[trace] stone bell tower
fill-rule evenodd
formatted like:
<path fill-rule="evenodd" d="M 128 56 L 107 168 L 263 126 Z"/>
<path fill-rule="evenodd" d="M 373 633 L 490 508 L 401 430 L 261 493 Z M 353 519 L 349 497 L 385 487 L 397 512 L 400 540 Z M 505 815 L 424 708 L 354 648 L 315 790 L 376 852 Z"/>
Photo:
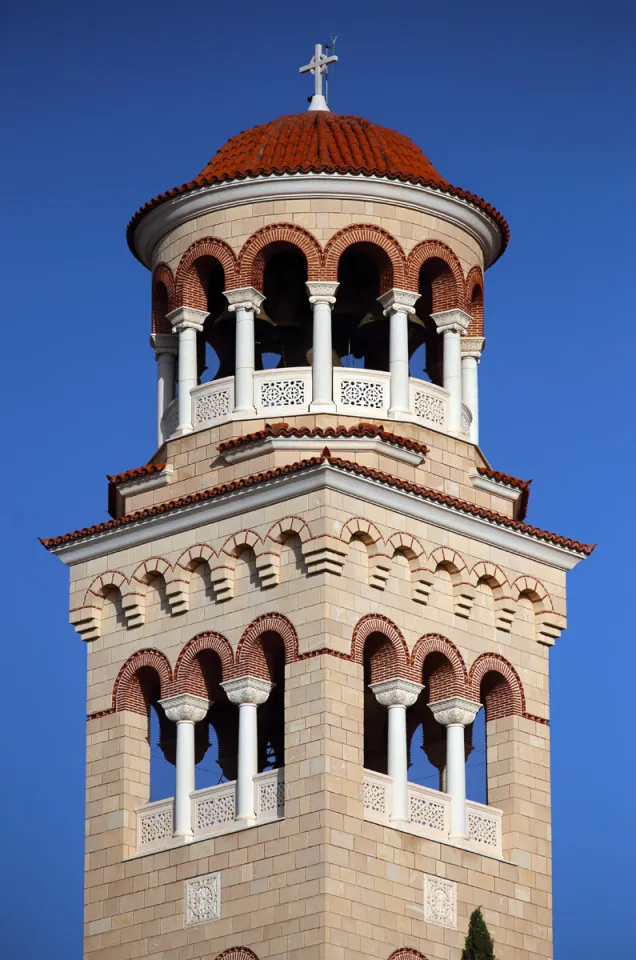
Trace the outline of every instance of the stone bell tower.
<path fill-rule="evenodd" d="M 489 203 L 447 182 L 409 138 L 363 119 L 330 113 L 321 88 L 327 59 L 318 46 L 309 65 L 316 88 L 308 111 L 266 123 L 230 139 L 193 180 L 145 204 L 128 225 L 128 245 L 152 275 L 152 344 L 158 369 L 158 450 L 146 464 L 109 478 L 109 521 L 42 542 L 70 568 L 71 622 L 88 647 L 85 959 L 162 960 L 459 959 L 471 910 L 481 904 L 499 960 L 552 958 L 548 650 L 565 626 L 565 576 L 592 548 L 526 523 L 529 483 L 491 469 L 478 444 L 478 368 L 484 344 L 484 271 L 504 252 L 508 238 L 507 223 Z M 157 798 L 151 780 L 152 716 L 159 723 L 159 747 L 173 768 L 170 795 Z M 484 803 L 466 796 L 466 759 L 481 735 L 485 741 Z M 207 752 L 222 772 L 218 783 L 200 788 L 194 774 Z M 436 773 L 433 783 L 419 783 L 413 771 L 425 761 Z"/>

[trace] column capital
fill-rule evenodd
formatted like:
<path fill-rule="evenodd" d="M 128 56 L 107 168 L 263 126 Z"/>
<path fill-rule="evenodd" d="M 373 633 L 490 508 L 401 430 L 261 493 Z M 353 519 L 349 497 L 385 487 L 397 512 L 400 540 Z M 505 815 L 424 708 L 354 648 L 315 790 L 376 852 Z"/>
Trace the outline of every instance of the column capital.
<path fill-rule="evenodd" d="M 397 705 L 399 706 L 410 707 L 415 703 L 423 688 L 423 685 L 403 678 L 396 677 L 386 680 L 377 682 L 369 685 L 376 698 L 381 705 L 388 707 Z"/>
<path fill-rule="evenodd" d="M 482 353 L 485 347 L 486 339 L 479 337 L 462 337 L 460 341 L 461 357 L 471 357 L 479 361 Z"/>
<path fill-rule="evenodd" d="M 437 722 L 446 727 L 453 725 L 460 725 L 464 727 L 473 722 L 477 714 L 481 708 L 481 704 L 469 700 L 461 697 L 450 697 L 442 700 L 433 702 L 428 704 Z"/>
<path fill-rule="evenodd" d="M 264 295 L 252 286 L 248 287 L 224 291 L 224 295 L 228 302 L 228 310 L 233 313 L 239 310 L 247 310 L 255 312 L 259 311 L 262 304 L 265 298 Z"/>
<path fill-rule="evenodd" d="M 245 676 L 220 683 L 231 703 L 238 704 L 253 704 L 259 706 L 266 702 L 272 689 L 275 685 L 269 681 L 252 676 Z"/>
<path fill-rule="evenodd" d="M 163 334 L 153 333 L 150 337 L 150 345 L 154 350 L 157 357 L 161 354 L 170 354 L 176 356 L 178 355 L 178 337 L 173 333 Z"/>
<path fill-rule="evenodd" d="M 398 312 L 402 312 L 411 315 L 415 313 L 415 305 L 421 294 L 417 292 L 408 291 L 397 288 L 392 288 L 377 299 L 382 306 L 384 315 L 388 317 L 392 314 Z"/>
<path fill-rule="evenodd" d="M 309 300 L 311 304 L 320 303 L 327 303 L 332 305 L 336 302 L 335 297 L 336 292 L 339 286 L 339 282 L 313 281 L 307 281 L 306 286 L 309 295 Z"/>
<path fill-rule="evenodd" d="M 204 698 L 187 693 L 182 693 L 174 696 L 162 699 L 159 702 L 169 720 L 179 723 L 183 721 L 196 723 L 204 719 L 210 706 L 210 702 Z"/>
<path fill-rule="evenodd" d="M 182 306 L 170 312 L 166 317 L 175 332 L 179 332 L 184 329 L 195 329 L 198 333 L 202 331 L 205 319 L 209 316 L 208 312 L 188 307 Z"/>
<path fill-rule="evenodd" d="M 451 332 L 461 334 L 465 332 L 472 320 L 471 316 L 460 309 L 454 309 L 430 314 L 436 325 L 438 333 Z"/>

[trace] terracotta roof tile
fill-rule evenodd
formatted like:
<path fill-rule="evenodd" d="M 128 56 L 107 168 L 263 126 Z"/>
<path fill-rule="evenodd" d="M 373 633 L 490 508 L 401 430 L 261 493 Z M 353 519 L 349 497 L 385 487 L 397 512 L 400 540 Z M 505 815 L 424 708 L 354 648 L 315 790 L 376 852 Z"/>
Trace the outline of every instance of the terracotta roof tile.
<path fill-rule="evenodd" d="M 266 424 L 264 429 L 223 442 L 217 448 L 220 453 L 271 437 L 332 439 L 337 438 L 378 438 L 390 444 L 424 455 L 428 453 L 429 449 L 425 444 L 385 431 L 383 427 L 374 424 L 360 423 L 354 427 L 347 428 L 343 426 L 326 428 L 318 427 L 291 427 L 286 423 Z"/>
<path fill-rule="evenodd" d="M 110 483 L 119 484 L 161 471 L 166 468 L 166 463 L 150 463 L 140 467 L 131 469 L 122 473 L 115 475 L 106 475 Z"/>
<path fill-rule="evenodd" d="M 515 519 L 524 520 L 527 514 L 530 493 L 531 479 L 527 480 L 523 480 L 492 469 L 488 467 L 478 467 L 477 471 L 480 475 L 497 482 L 521 491 L 521 494 L 515 506 Z"/>
<path fill-rule="evenodd" d="M 228 181 L 270 175 L 320 173 L 349 174 L 382 177 L 434 188 L 473 204 L 489 215 L 498 225 L 503 240 L 501 253 L 508 243 L 509 229 L 506 220 L 493 206 L 477 196 L 452 185 L 440 175 L 420 149 L 405 135 L 372 123 L 365 119 L 321 111 L 308 112 L 285 116 L 242 132 L 228 141 L 194 179 L 151 200 L 135 213 L 128 226 L 127 235 L 130 248 L 134 252 L 134 231 L 143 217 L 166 200 L 198 188 Z"/>
<path fill-rule="evenodd" d="M 141 510 L 123 517 L 85 528 L 57 537 L 40 540 L 44 547 L 50 550 L 115 529 L 126 526 L 189 506 L 299 472 L 320 466 L 326 463 L 335 468 L 380 482 L 388 486 L 482 519 L 586 556 L 593 551 L 595 545 L 589 545 L 549 532 L 457 498 L 349 461 L 327 456 L 327 449 L 322 456 L 311 458 L 240 479 Z"/>

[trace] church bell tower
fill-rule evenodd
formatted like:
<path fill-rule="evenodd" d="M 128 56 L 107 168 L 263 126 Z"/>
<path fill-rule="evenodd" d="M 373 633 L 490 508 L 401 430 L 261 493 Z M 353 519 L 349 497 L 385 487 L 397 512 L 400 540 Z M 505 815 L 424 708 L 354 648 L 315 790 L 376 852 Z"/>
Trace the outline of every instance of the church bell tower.
<path fill-rule="evenodd" d="M 363 119 L 330 113 L 322 86 L 329 59 L 318 46 L 308 66 L 315 88 L 308 110 L 258 126 L 229 139 L 195 179 L 146 203 L 128 224 L 129 248 L 152 275 L 151 343 L 157 367 L 157 449 L 147 463 L 109 478 L 109 521 L 43 541 L 70 569 L 70 620 L 88 648 L 85 960 L 368 960 L 459 960 L 471 913 L 481 905 L 499 960 L 552 958 L 548 651 L 565 626 L 565 575 L 593 548 L 526 522 L 530 483 L 491 468 L 479 445 L 479 369 L 485 342 L 484 273 L 507 247 L 508 224 L 489 203 L 445 181 L 411 139 Z"/>

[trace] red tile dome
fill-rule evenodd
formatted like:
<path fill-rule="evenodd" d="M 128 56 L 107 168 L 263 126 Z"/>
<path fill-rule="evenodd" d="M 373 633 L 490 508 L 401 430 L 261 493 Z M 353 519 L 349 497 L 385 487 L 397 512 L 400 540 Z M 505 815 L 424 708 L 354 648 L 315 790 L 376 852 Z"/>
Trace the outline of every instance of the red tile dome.
<path fill-rule="evenodd" d="M 405 135 L 357 117 L 340 115 L 326 111 L 308 111 L 303 113 L 288 115 L 242 132 L 228 141 L 213 157 L 194 180 L 161 195 L 143 206 L 134 216 L 128 225 L 128 239 L 132 249 L 133 232 L 142 218 L 152 209 L 174 196 L 208 185 L 254 177 L 288 174 L 330 173 L 382 177 L 435 188 L 476 205 L 496 221 L 502 235 L 504 250 L 509 237 L 508 225 L 502 215 L 484 200 L 452 185 L 440 175 L 420 149 Z"/>

